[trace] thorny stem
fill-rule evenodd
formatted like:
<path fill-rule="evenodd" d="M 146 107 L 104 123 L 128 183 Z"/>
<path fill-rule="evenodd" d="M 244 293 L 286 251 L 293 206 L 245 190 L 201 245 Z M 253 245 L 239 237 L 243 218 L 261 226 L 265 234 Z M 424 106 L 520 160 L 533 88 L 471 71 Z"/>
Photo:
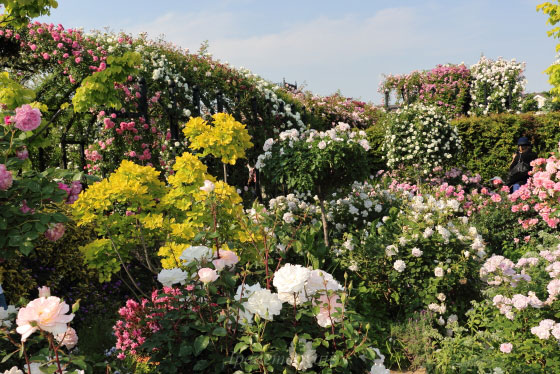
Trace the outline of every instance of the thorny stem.
<path fill-rule="evenodd" d="M 55 357 L 58 369 L 58 373 L 61 374 L 63 373 L 60 363 L 60 361 L 58 353 L 58 346 L 55 346 L 54 342 L 53 344 L 53 339 L 52 335 L 49 334 L 48 336 L 49 344 L 52 348 L 55 354 Z"/>
<path fill-rule="evenodd" d="M 213 228 L 215 234 L 217 231 L 217 214 L 216 205 L 214 201 L 212 201 L 212 205 L 211 210 L 212 208 L 213 224 Z M 215 244 L 217 249 L 217 253 L 216 254 L 219 259 L 220 257 L 219 249 L 220 249 L 218 237 L 217 236 L 213 239 L 215 240 Z"/>
<path fill-rule="evenodd" d="M 139 288 L 134 279 L 128 270 L 126 265 L 122 259 L 111 236 L 109 234 L 109 238 L 111 242 L 113 250 L 114 250 L 118 257 L 120 262 L 131 281 L 134 287 L 139 291 L 141 295 L 148 299 L 149 299 L 148 295 L 147 295 Z"/>
<path fill-rule="evenodd" d="M 154 274 L 156 274 L 156 272 L 153 268 L 150 260 L 149 259 L 147 248 L 144 237 L 143 233 L 140 229 L 140 224 L 137 218 L 136 220 L 137 224 L 136 226 L 139 232 L 140 237 L 141 239 L 142 245 L 144 252 L 146 262 L 149 270 Z"/>

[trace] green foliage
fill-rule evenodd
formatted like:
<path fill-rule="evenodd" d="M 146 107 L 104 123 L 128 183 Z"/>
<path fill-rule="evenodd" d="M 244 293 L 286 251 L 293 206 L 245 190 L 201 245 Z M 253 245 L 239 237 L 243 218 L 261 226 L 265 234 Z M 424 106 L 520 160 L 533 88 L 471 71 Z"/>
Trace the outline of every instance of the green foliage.
<path fill-rule="evenodd" d="M 537 11 L 541 11 L 548 16 L 547 24 L 554 26 L 560 21 L 560 4 L 554 4 L 550 2 L 545 2 L 537 5 Z M 554 96 L 554 100 L 557 101 L 558 96 L 560 96 L 560 64 L 554 63 L 544 71 L 549 75 L 549 82 L 553 87 L 551 91 Z M 556 39 L 560 39 L 560 27 L 556 26 L 547 32 L 548 36 Z M 556 52 L 560 52 L 560 44 L 556 44 Z"/>
<path fill-rule="evenodd" d="M 0 25 L 7 24 L 19 28 L 27 25 L 30 19 L 43 15 L 50 15 L 50 8 L 57 8 L 59 3 L 55 0 L 2 0 L 0 3 L 4 5 L 5 9 L 5 13 L 0 16 Z"/>
<path fill-rule="evenodd" d="M 97 72 L 83 80 L 72 99 L 75 112 L 85 112 L 92 108 L 103 107 L 105 106 L 120 109 L 123 104 L 123 98 L 114 87 L 115 83 L 124 83 L 129 77 L 137 74 L 138 70 L 137 66 L 141 63 L 141 55 L 136 52 L 127 52 L 120 56 L 109 56 L 107 59 L 107 65 L 106 69 Z"/>
<path fill-rule="evenodd" d="M 9 110 L 13 110 L 18 107 L 24 104 L 31 102 L 35 98 L 35 94 L 33 90 L 27 89 L 11 78 L 9 72 L 0 72 L 0 103 L 5 104 Z"/>
<path fill-rule="evenodd" d="M 349 125 L 340 123 L 337 127 L 323 132 L 312 130 L 300 133 L 296 130 L 289 130 L 280 134 L 279 139 L 269 139 L 265 145 L 265 153 L 259 156 L 257 167 L 261 169 L 268 184 L 277 188 L 284 185 L 290 191 L 311 192 L 318 194 L 322 199 L 339 188 L 347 186 L 351 182 L 364 180 L 369 174 L 369 168 L 367 162 L 367 156 L 370 146 L 366 139 L 366 133 L 362 131 L 358 132 L 351 131 Z"/>
<path fill-rule="evenodd" d="M 533 145 L 533 150 L 537 152 L 540 157 L 547 157 L 550 152 L 557 149 L 560 138 L 560 128 L 558 124 L 560 120 L 560 113 L 551 113 L 540 115 L 529 113 L 520 115 L 512 114 L 498 114 L 482 117 L 472 117 L 453 120 L 452 124 L 457 127 L 464 151 L 456 155 L 455 163 L 464 167 L 474 173 L 479 173 L 485 181 L 497 175 L 506 179 L 513 154 L 516 150 L 517 139 L 522 136 L 528 136 Z"/>

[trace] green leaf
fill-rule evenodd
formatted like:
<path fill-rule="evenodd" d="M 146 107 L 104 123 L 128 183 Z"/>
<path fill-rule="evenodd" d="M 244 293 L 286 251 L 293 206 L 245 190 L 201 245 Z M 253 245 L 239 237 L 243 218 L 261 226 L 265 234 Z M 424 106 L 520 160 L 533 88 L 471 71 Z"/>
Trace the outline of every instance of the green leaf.
<path fill-rule="evenodd" d="M 227 335 L 227 330 L 225 328 L 221 327 L 218 327 L 213 330 L 212 334 L 216 336 L 222 336 L 222 337 Z"/>
<path fill-rule="evenodd" d="M 209 366 L 209 362 L 206 360 L 200 360 L 194 365 L 193 370 L 196 371 L 201 371 L 208 367 Z"/>
<path fill-rule="evenodd" d="M 208 346 L 210 339 L 209 337 L 204 335 L 205 336 L 200 336 L 195 339 L 193 346 L 194 351 L 194 355 L 197 356 Z"/>
<path fill-rule="evenodd" d="M 0 361 L 0 363 L 3 363 L 9 360 L 11 356 L 20 351 L 19 349 L 3 357 L 2 361 Z"/>

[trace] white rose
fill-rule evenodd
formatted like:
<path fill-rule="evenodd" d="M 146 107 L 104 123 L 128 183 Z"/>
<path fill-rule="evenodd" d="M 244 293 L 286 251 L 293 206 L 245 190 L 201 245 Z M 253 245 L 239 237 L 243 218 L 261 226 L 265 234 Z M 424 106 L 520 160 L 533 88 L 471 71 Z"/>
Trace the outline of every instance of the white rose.
<path fill-rule="evenodd" d="M 198 262 L 211 261 L 214 257 L 212 249 L 205 246 L 191 246 L 183 251 L 179 259 L 187 263 L 188 264 L 198 260 Z"/>
<path fill-rule="evenodd" d="M 272 321 L 274 316 L 280 314 L 282 307 L 282 301 L 279 300 L 278 295 L 273 293 L 267 289 L 262 289 L 256 291 L 251 295 L 246 303 L 246 309 L 251 313 L 258 315 L 262 318 Z"/>
<path fill-rule="evenodd" d="M 201 189 L 200 190 L 204 191 L 208 193 L 210 193 L 214 190 L 215 186 L 214 183 L 208 180 L 205 180 L 204 182 L 204 186 L 199 188 Z"/>
<path fill-rule="evenodd" d="M 172 269 L 165 269 L 161 270 L 157 277 L 158 281 L 165 287 L 172 287 L 173 284 L 180 283 L 181 285 L 185 284 L 187 277 L 188 279 L 188 274 L 184 271 L 178 268 Z"/>
<path fill-rule="evenodd" d="M 304 339 L 301 339 L 298 344 L 303 344 L 304 348 L 304 352 L 302 354 L 298 354 L 294 345 L 293 340 L 289 349 L 289 356 L 285 362 L 300 371 L 304 371 L 311 368 L 314 364 L 317 358 L 316 352 L 312 346 L 312 341 L 308 342 Z"/>
<path fill-rule="evenodd" d="M 295 293 L 302 291 L 304 287 L 307 280 L 309 279 L 311 272 L 309 269 L 305 268 L 300 265 L 294 265 L 287 263 L 274 274 L 273 284 L 278 290 L 278 292 Z"/>

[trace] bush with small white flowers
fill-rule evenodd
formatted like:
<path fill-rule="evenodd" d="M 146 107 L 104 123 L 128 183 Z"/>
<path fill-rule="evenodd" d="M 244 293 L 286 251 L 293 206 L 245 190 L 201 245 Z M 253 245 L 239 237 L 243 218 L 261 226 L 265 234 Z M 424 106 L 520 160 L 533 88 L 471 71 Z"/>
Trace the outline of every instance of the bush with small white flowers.
<path fill-rule="evenodd" d="M 461 149 L 461 142 L 456 128 L 450 124 L 448 119 L 437 107 L 414 104 L 397 111 L 392 116 L 387 126 L 383 148 L 388 168 L 393 169 L 404 167 L 412 167 L 423 174 L 427 174 L 436 167 L 444 167 L 452 163 L 453 158 Z"/>

